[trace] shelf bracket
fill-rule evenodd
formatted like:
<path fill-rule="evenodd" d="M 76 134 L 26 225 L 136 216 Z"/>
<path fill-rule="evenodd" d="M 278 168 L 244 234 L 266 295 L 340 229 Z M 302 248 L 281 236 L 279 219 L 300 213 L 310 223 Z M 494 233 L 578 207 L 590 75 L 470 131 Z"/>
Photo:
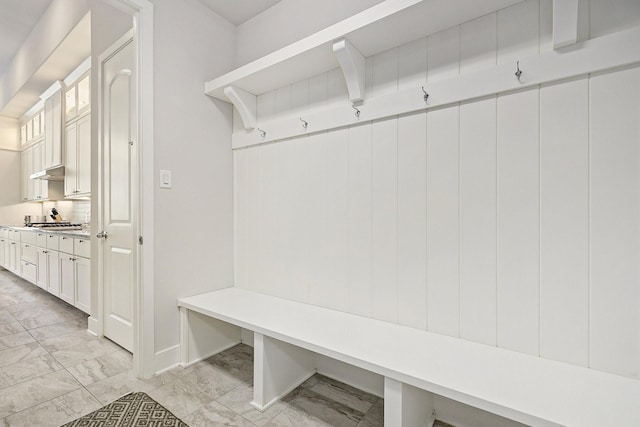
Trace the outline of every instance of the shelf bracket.
<path fill-rule="evenodd" d="M 333 51 L 342 69 L 347 86 L 350 102 L 356 104 L 362 102 L 365 96 L 365 81 L 366 61 L 363 55 L 347 40 L 343 38 L 333 43 Z"/>
<path fill-rule="evenodd" d="M 237 87 L 231 85 L 224 88 L 224 94 L 236 108 L 239 113 L 244 124 L 245 129 L 252 129 L 256 128 L 257 118 L 256 120 L 257 114 L 256 115 L 257 107 L 257 98 L 256 96 Z"/>
<path fill-rule="evenodd" d="M 577 43 L 578 27 L 578 6 L 579 0 L 553 0 L 553 46 L 555 50 Z"/>

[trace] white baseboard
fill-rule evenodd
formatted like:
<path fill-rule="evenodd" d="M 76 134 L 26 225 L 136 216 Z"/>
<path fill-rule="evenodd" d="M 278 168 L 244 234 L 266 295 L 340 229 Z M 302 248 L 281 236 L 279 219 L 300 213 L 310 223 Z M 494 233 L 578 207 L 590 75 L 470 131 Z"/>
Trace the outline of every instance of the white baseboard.
<path fill-rule="evenodd" d="M 165 349 L 155 353 L 154 362 L 154 372 L 159 373 L 167 370 L 179 365 L 180 361 L 180 345 L 175 345 L 175 346 Z"/>
<path fill-rule="evenodd" d="M 88 319 L 88 332 L 96 336 L 100 336 L 99 331 L 100 333 L 100 327 L 98 319 L 95 318 L 91 316 Z"/>

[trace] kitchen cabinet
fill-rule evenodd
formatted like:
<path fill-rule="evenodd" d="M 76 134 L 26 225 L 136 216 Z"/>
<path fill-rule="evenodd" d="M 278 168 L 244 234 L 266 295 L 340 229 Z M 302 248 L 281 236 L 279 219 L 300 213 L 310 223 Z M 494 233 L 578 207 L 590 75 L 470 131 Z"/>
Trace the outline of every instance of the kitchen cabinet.
<path fill-rule="evenodd" d="M 64 193 L 66 198 L 86 197 L 90 195 L 91 187 L 91 115 L 87 114 L 79 119 L 67 125 L 65 131 L 65 168 Z"/>
<path fill-rule="evenodd" d="M 46 127 L 44 108 L 40 108 L 36 113 L 31 115 L 31 118 L 22 124 L 21 129 L 21 144 L 23 147 L 41 139 L 44 135 Z"/>
<path fill-rule="evenodd" d="M 90 109 L 90 75 L 88 71 L 86 74 L 81 77 L 73 84 L 69 86 L 65 92 L 65 118 L 67 122 L 75 118 L 80 116 Z"/>
<path fill-rule="evenodd" d="M 45 101 L 44 113 L 45 127 L 44 132 L 43 169 L 52 168 L 63 165 L 62 146 L 62 92 L 60 89 Z"/>
<path fill-rule="evenodd" d="M 75 288 L 76 284 L 75 273 L 75 264 L 73 255 L 61 254 L 60 261 L 60 292 L 59 297 L 66 302 L 75 306 Z"/>
<path fill-rule="evenodd" d="M 17 275 L 20 275 L 21 266 L 20 261 L 20 235 L 18 231 L 14 230 L 8 230 L 8 249 L 7 264 L 6 268 L 13 273 Z"/>
<path fill-rule="evenodd" d="M 57 200 L 63 198 L 62 186 L 62 182 L 58 182 L 38 179 L 30 179 L 30 175 L 44 169 L 45 149 L 45 142 L 41 141 L 22 151 L 21 155 L 22 179 L 22 192 L 21 196 L 23 201 L 45 201 L 50 199 Z"/>
<path fill-rule="evenodd" d="M 6 268 L 8 263 L 7 261 L 8 249 L 7 247 L 8 243 L 7 233 L 7 229 L 0 228 L 0 267 Z"/>
<path fill-rule="evenodd" d="M 59 240 L 60 254 L 60 298 L 90 315 L 91 295 L 90 262 L 89 258 L 90 254 L 90 240 L 81 238 L 71 238 L 63 236 Z"/>
<path fill-rule="evenodd" d="M 37 237 L 35 232 L 23 231 L 18 234 L 20 234 L 20 252 L 21 274 L 22 278 L 34 284 L 37 284 L 38 256 L 36 244 L 37 244 Z"/>
<path fill-rule="evenodd" d="M 46 290 L 55 296 L 60 297 L 60 255 L 58 251 L 58 240 L 59 236 L 50 234 L 38 233 L 38 270 L 37 285 Z"/>

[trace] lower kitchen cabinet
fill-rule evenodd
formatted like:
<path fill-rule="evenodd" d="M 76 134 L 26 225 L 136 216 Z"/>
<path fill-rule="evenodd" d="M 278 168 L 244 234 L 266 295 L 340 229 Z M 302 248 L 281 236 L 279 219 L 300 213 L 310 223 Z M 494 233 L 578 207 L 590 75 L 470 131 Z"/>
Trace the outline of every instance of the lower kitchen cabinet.
<path fill-rule="evenodd" d="M 38 248 L 38 270 L 37 285 L 43 289 L 58 297 L 60 296 L 60 255 L 57 251 L 53 251 L 42 248 Z"/>
<path fill-rule="evenodd" d="M 90 260 L 86 258 L 77 257 L 74 262 L 75 266 L 76 292 L 75 306 L 86 313 L 91 314 L 90 308 L 91 306 L 91 289 L 90 266 Z"/>
<path fill-rule="evenodd" d="M 10 240 L 8 247 L 8 258 L 7 269 L 16 275 L 20 275 L 20 271 L 19 252 L 19 243 Z"/>
<path fill-rule="evenodd" d="M 4 237 L 0 237 L 0 267 L 5 268 L 6 268 L 8 263 L 7 260 L 8 248 L 7 250 L 8 240 Z"/>
<path fill-rule="evenodd" d="M 76 282 L 75 277 L 75 272 L 74 257 L 71 255 L 62 254 L 60 261 L 60 293 L 59 297 L 66 302 L 75 306 L 75 286 Z"/>
<path fill-rule="evenodd" d="M 60 298 L 90 315 L 91 294 L 90 283 L 90 259 L 65 254 L 61 254 L 60 261 Z"/>

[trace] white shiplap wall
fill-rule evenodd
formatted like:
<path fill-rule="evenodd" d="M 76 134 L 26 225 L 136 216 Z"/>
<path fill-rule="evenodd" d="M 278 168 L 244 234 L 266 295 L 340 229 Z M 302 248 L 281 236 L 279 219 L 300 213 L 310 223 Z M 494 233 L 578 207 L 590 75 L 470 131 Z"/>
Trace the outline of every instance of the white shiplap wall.
<path fill-rule="evenodd" d="M 444 107 L 241 149 L 234 150 L 235 200 L 236 286 L 579 365 L 639 378 L 640 370 L 640 70 L 636 66 Z M 551 0 L 528 1 L 367 59 L 367 97 L 378 96 L 460 74 L 469 73 L 551 49 Z M 259 121 L 298 115 L 347 101 L 346 87 L 338 69 L 257 97 Z M 586 15 L 585 22 L 600 35 L 617 30 L 606 22 L 621 26 L 640 23 L 640 8 L 636 2 L 620 0 L 614 10 L 626 9 L 625 21 L 612 21 L 596 0 L 589 6 L 601 15 Z"/>

